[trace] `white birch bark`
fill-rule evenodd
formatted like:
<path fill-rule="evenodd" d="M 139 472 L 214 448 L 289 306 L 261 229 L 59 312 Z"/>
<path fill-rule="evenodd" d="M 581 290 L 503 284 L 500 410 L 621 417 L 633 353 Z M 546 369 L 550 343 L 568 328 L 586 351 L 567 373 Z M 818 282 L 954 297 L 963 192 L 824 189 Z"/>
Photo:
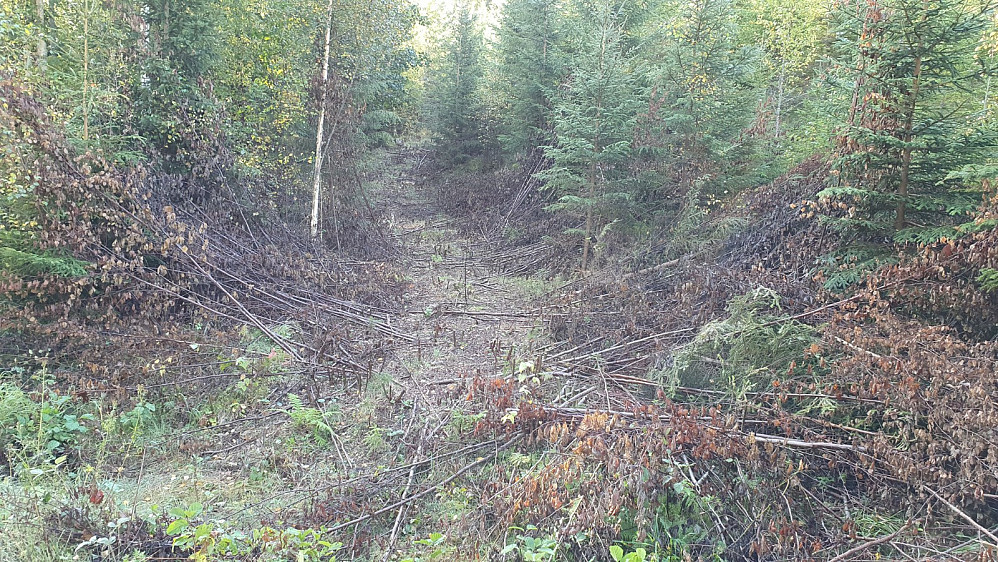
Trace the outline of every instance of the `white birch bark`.
<path fill-rule="evenodd" d="M 310 235 L 313 240 L 317 240 L 319 236 L 319 225 L 321 201 L 321 176 L 323 156 L 323 133 L 326 107 L 329 61 L 333 0 L 329 0 L 324 51 L 321 78 L 321 88 L 320 105 L 316 137 L 316 148 L 314 165 L 313 194 Z"/>

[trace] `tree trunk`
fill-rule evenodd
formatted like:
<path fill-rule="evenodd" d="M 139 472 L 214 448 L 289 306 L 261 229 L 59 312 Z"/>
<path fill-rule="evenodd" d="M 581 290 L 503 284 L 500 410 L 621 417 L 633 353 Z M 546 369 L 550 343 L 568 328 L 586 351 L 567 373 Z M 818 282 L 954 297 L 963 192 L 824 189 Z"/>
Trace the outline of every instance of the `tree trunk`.
<path fill-rule="evenodd" d="M 38 35 L 36 49 L 37 65 L 40 71 L 44 72 L 47 67 L 47 57 L 48 53 L 45 35 L 46 26 L 45 21 L 45 16 L 47 0 L 36 0 L 35 4 L 36 12 L 36 22 L 38 26 Z"/>
<path fill-rule="evenodd" d="M 587 269 L 591 247 L 592 232 L 594 223 L 593 208 L 594 204 L 596 175 L 596 166 L 595 161 L 591 163 L 587 180 L 588 186 L 585 233 L 581 268 L 584 273 Z"/>
<path fill-rule="evenodd" d="M 314 166 L 313 193 L 310 234 L 313 240 L 319 239 L 319 224 L 321 200 L 321 176 L 323 156 L 323 132 L 326 108 L 331 30 L 333 6 L 333 0 L 329 0 L 325 34 L 325 42 L 321 78 L 321 92 L 319 113 L 316 136 L 316 146 Z"/>
<path fill-rule="evenodd" d="M 901 155 L 902 159 L 898 189 L 898 200 L 894 228 L 899 231 L 906 225 L 906 210 L 910 184 L 910 173 L 913 149 L 911 144 L 914 139 L 913 130 L 920 85 L 920 78 L 923 60 L 923 41 L 920 35 L 917 42 L 917 48 L 912 75 L 912 85 L 906 110 L 904 128 L 902 136 L 905 144 Z M 923 8 L 922 23 L 926 21 L 927 11 Z"/>

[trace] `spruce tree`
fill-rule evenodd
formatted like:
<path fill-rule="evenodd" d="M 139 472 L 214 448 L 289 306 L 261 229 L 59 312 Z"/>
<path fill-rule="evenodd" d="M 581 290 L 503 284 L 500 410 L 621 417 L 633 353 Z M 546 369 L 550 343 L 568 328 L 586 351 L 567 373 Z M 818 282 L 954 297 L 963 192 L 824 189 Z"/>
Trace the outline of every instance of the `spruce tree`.
<path fill-rule="evenodd" d="M 430 110 L 430 120 L 434 143 L 443 162 L 458 165 L 482 153 L 479 93 L 479 88 L 482 77 L 481 54 L 484 47 L 483 36 L 476 17 L 466 5 L 457 10 L 450 36 L 445 39 L 441 56 L 431 73 Z"/>
<path fill-rule="evenodd" d="M 853 242 L 880 245 L 891 240 L 929 242 L 953 233 L 952 225 L 978 204 L 980 195 L 967 190 L 950 172 L 981 161 L 996 147 L 995 138 L 985 131 L 984 108 L 979 96 L 989 70 L 982 68 L 974 50 L 990 20 L 994 3 L 971 0 L 881 0 L 843 4 L 837 12 L 839 41 L 839 68 L 850 91 L 850 100 L 836 144 L 837 152 L 829 187 L 820 194 L 833 210 L 832 222 Z"/>
<path fill-rule="evenodd" d="M 582 237 L 582 270 L 588 269 L 597 239 L 615 220 L 624 217 L 631 194 L 627 191 L 628 164 L 632 155 L 632 144 L 637 115 L 643 104 L 643 93 L 635 73 L 635 61 L 624 42 L 624 24 L 620 3 L 608 1 L 592 4 L 579 3 L 571 17 L 569 28 L 574 30 L 567 42 L 567 56 L 570 72 L 556 99 L 553 115 L 556 143 L 545 148 L 545 154 L 553 160 L 553 166 L 540 175 L 560 199 L 548 208 L 580 218 L 583 225 L 569 232 Z"/>
<path fill-rule="evenodd" d="M 742 135 L 758 99 L 752 79 L 757 56 L 753 49 L 737 46 L 738 26 L 729 0 L 694 0 L 683 5 L 667 25 L 661 48 L 663 64 L 659 67 L 654 104 L 663 105 L 658 114 L 658 131 L 667 149 L 670 175 L 682 195 L 711 182 L 719 192 L 723 189 L 724 180 L 732 177 L 730 166 L 738 160 L 749 147 Z"/>
<path fill-rule="evenodd" d="M 510 0 L 503 8 L 496 47 L 497 67 L 496 87 L 501 98 L 502 112 L 502 141 L 505 149 L 512 154 L 529 153 L 539 146 L 550 142 L 552 126 L 550 119 L 552 107 L 552 97 L 563 74 L 563 67 L 558 46 L 561 38 L 559 2 L 543 0 Z"/>

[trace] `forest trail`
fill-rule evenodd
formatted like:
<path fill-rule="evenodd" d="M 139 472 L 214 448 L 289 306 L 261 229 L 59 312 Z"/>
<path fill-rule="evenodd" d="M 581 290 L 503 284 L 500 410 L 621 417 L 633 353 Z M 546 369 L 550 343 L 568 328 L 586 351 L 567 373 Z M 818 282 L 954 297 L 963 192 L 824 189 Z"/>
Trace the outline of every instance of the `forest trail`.
<path fill-rule="evenodd" d="M 422 184 L 405 171 L 397 171 L 374 195 L 402 252 L 400 267 L 406 279 L 403 312 L 398 320 L 404 331 L 416 340 L 402 345 L 394 365 L 388 365 L 393 378 L 410 392 L 428 399 L 438 394 L 437 389 L 474 378 L 494 376 L 516 358 L 529 357 L 544 336 L 544 321 L 531 302 L 546 288 L 543 281 L 498 273 L 493 253 L 484 238 L 462 230 L 457 221 L 438 208 L 432 183 Z"/>

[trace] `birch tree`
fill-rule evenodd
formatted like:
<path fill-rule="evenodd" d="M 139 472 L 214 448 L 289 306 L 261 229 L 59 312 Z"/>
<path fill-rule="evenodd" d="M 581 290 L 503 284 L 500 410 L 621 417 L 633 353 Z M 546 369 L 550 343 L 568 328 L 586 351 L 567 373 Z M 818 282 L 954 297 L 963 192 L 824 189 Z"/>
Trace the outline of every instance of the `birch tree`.
<path fill-rule="evenodd" d="M 319 225 L 320 221 L 321 199 L 321 177 L 323 157 L 323 132 L 325 119 L 328 84 L 330 46 L 334 0 L 329 0 L 325 31 L 324 53 L 322 60 L 321 83 L 321 90 L 318 119 L 316 130 L 316 143 L 314 161 L 310 235 L 313 240 L 318 240 L 320 233 Z"/>

